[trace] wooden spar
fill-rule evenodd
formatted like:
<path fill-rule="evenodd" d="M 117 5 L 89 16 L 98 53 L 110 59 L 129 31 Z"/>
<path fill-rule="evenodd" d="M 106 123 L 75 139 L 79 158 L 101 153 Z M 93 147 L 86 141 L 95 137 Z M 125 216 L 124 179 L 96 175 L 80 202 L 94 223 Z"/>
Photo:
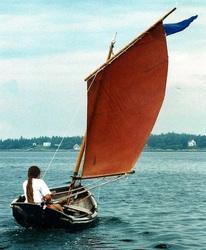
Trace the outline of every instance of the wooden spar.
<path fill-rule="evenodd" d="M 84 135 L 80 150 L 76 163 L 73 173 L 73 181 L 75 178 L 78 174 L 80 167 L 83 156 L 85 150 L 86 140 L 86 133 L 85 136 Z"/>
<path fill-rule="evenodd" d="M 114 46 L 114 42 L 112 41 L 110 46 L 109 51 L 107 58 L 107 61 L 110 59 L 113 51 Z"/>
<path fill-rule="evenodd" d="M 81 180 L 89 179 L 98 178 L 103 178 L 108 177 L 119 176 L 133 174 L 135 173 L 135 170 L 133 170 L 129 172 L 125 172 L 117 174 L 116 173 L 114 174 L 103 175 L 88 177 L 77 177 L 74 179 Z"/>
<path fill-rule="evenodd" d="M 58 203 L 66 200 L 64 199 L 67 198 L 70 200 L 71 198 L 81 194 L 89 191 L 98 187 L 100 187 L 106 185 L 106 184 L 114 182 L 123 178 L 128 175 L 126 174 L 123 175 L 117 177 L 117 178 L 110 180 L 107 181 L 98 185 L 96 185 L 87 189 L 85 189 L 82 191 L 76 192 L 72 194 L 73 193 L 66 195 L 68 196 L 65 196 L 62 198 L 56 200 L 55 203 Z"/>
<path fill-rule="evenodd" d="M 144 32 L 139 36 L 137 37 L 128 44 L 114 56 L 106 61 L 106 62 L 97 69 L 87 77 L 86 76 L 85 81 L 87 81 L 91 78 L 98 72 L 102 70 L 108 65 L 114 61 L 116 59 L 122 54 L 125 52 L 139 40 L 151 29 L 157 25 L 157 24 L 161 22 L 168 16 L 177 9 L 175 8 L 174 8 L 171 10 L 161 18 L 154 24 L 150 27 Z"/>
<path fill-rule="evenodd" d="M 114 43 L 115 45 L 116 39 L 117 32 L 116 31 L 114 38 L 111 42 L 108 54 L 106 62 L 110 59 L 113 53 Z"/>
<path fill-rule="evenodd" d="M 73 172 L 73 184 L 77 178 L 77 174 L 78 175 L 81 164 L 82 159 L 85 151 L 86 143 L 86 133 L 85 136 L 84 135 L 80 150 L 79 154 L 77 158 L 76 164 Z M 110 60 L 113 50 L 114 45 L 116 41 L 115 42 L 116 36 L 117 33 L 116 33 L 114 38 L 111 43 L 109 50 L 108 57 L 107 56 L 107 61 Z"/>

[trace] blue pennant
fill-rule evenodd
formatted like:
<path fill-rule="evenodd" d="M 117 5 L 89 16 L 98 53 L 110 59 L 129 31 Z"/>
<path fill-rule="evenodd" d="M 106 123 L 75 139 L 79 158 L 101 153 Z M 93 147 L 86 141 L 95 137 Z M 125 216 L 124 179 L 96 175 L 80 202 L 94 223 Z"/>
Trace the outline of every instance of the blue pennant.
<path fill-rule="evenodd" d="M 187 19 L 177 23 L 165 24 L 163 24 L 163 25 L 166 35 L 170 35 L 181 31 L 188 27 L 192 21 L 196 19 L 198 16 L 199 15 L 194 15 L 196 16 L 193 16 Z"/>

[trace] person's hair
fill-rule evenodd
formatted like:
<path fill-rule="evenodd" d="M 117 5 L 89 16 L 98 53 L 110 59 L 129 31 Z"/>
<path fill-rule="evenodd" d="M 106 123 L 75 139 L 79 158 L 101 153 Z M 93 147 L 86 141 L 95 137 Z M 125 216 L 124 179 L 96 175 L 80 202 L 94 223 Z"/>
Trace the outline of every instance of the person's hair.
<path fill-rule="evenodd" d="M 28 170 L 28 181 L 26 189 L 27 199 L 29 203 L 34 203 L 33 194 L 32 179 L 32 178 L 36 178 L 40 176 L 41 171 L 40 171 L 39 167 L 35 166 L 31 166 Z"/>

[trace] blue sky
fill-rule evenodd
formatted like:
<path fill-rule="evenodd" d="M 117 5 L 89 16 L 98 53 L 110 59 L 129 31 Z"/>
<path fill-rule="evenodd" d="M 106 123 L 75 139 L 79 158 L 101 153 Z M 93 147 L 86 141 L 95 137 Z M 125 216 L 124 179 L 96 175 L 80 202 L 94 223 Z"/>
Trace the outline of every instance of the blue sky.
<path fill-rule="evenodd" d="M 200 134 L 206 134 L 206 118 L 204 112 L 206 105 L 206 80 L 205 65 L 206 57 L 205 46 L 206 34 L 205 30 L 206 20 L 206 1 L 169 1 L 107 0 L 56 1 L 48 0 L 41 1 L 37 0 L 33 1 L 7 1 L 1 0 L 0 5 L 0 109 L 0 138 L 6 138 L 31 137 L 45 135 L 51 136 L 53 135 L 68 136 L 84 134 L 86 123 L 86 85 L 83 79 L 106 60 L 109 43 L 117 31 L 117 40 L 114 51 L 115 53 L 142 32 L 172 8 L 176 6 L 177 10 L 164 21 L 168 23 L 180 21 L 196 14 L 200 15 L 189 28 L 182 32 L 168 37 L 169 63 L 169 69 L 167 91 L 165 101 L 154 129 L 152 133 L 180 132 Z"/>

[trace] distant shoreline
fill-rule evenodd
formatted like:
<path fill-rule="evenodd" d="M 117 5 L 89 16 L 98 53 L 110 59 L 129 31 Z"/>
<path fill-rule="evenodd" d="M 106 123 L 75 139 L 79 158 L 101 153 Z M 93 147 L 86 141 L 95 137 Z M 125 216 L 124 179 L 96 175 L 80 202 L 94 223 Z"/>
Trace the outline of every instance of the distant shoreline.
<path fill-rule="evenodd" d="M 81 136 L 65 137 L 55 136 L 49 137 L 44 136 L 36 138 L 29 138 L 31 139 L 21 137 L 18 139 L 10 139 L 0 140 L 0 150 L 10 150 L 38 151 L 42 152 L 55 151 L 59 148 L 62 150 L 79 150 L 83 137 Z M 181 151 L 185 152 L 206 151 L 206 136 L 204 135 L 181 134 L 173 133 L 164 134 L 156 135 L 151 134 L 146 142 L 144 149 L 145 152 L 149 151 L 152 152 L 158 152 Z M 117 140 L 112 143 L 117 143 Z"/>
<path fill-rule="evenodd" d="M 43 150 L 39 149 L 35 150 L 25 149 L 0 149 L 0 152 L 54 152 L 57 150 L 53 149 L 41 149 Z M 57 151 L 62 152 L 78 152 L 76 153 L 80 152 L 72 149 L 60 149 Z"/>
<path fill-rule="evenodd" d="M 204 149 L 176 149 L 178 150 L 170 149 L 146 149 L 141 152 L 143 152 L 147 153 L 148 152 L 163 152 L 161 153 L 170 152 L 206 152 L 206 148 Z M 54 152 L 57 150 L 53 149 L 36 149 L 31 150 L 25 149 L 0 149 L 0 152 Z M 78 153 L 79 151 L 71 149 L 60 149 L 57 151 L 62 152 L 69 152 Z"/>
<path fill-rule="evenodd" d="M 172 149 L 148 149 L 142 151 L 144 152 L 206 152 L 206 148 L 204 149 L 176 149 L 178 150 Z"/>

